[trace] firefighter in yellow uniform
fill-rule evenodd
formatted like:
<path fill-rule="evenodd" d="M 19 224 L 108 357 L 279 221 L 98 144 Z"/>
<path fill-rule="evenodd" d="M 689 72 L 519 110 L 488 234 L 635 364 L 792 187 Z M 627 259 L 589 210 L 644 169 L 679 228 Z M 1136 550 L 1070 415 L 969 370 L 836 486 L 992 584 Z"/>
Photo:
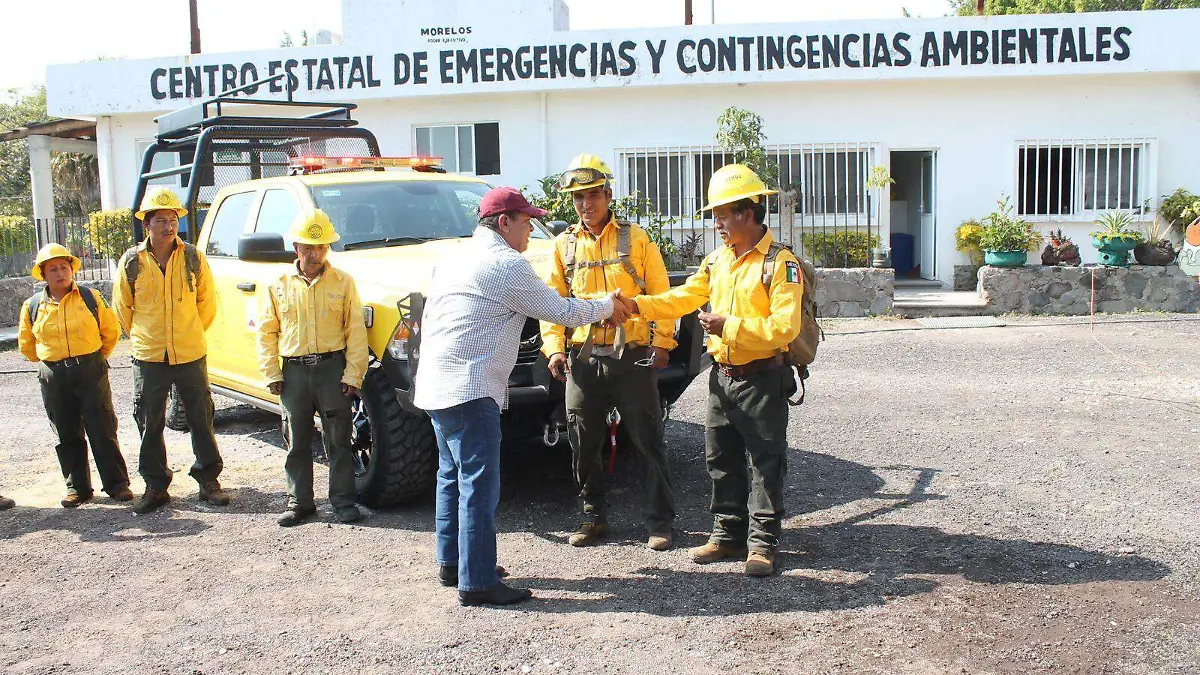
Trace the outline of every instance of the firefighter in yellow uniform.
<path fill-rule="evenodd" d="M 595 324 L 574 329 L 569 336 L 565 327 L 542 321 L 543 348 L 552 375 L 565 382 L 568 434 L 573 453 L 573 469 L 585 520 L 568 541 L 577 547 L 591 544 L 609 533 L 603 459 L 609 436 L 608 411 L 615 407 L 630 440 L 646 465 L 642 514 L 648 534 L 647 545 L 657 551 L 671 547 L 675 503 L 664 437 L 656 371 L 668 365 L 669 351 L 676 346 L 673 321 L 658 322 L 634 318 L 617 327 Z M 598 300 L 617 290 L 625 297 L 666 292 L 671 284 L 659 249 L 640 226 L 618 220 L 612 212 L 611 170 L 598 156 L 586 154 L 575 157 L 559 179 L 559 190 L 570 195 L 580 222 L 557 236 L 547 283 L 563 296 Z"/>
<path fill-rule="evenodd" d="M 257 337 L 260 370 L 272 394 L 280 396 L 284 425 L 287 431 L 288 453 L 285 463 L 288 497 L 287 508 L 277 522 L 286 527 L 300 524 L 314 514 L 312 439 L 315 413 L 321 415 L 323 443 L 329 464 L 329 499 L 340 522 L 354 522 L 362 517 L 356 503 L 355 462 L 350 443 L 351 405 L 363 381 L 368 366 L 368 344 L 363 310 L 353 277 L 326 262 L 330 244 L 340 239 L 326 213 L 317 210 L 298 222 L 289 236 L 297 256 L 295 267 L 271 284 L 262 306 Z"/>
<path fill-rule="evenodd" d="M 228 505 L 230 498 L 217 481 L 223 467 L 213 428 L 214 407 L 207 374 L 205 333 L 215 317 L 216 305 L 213 276 L 203 253 L 178 237 L 179 218 L 188 214 L 174 193 L 166 187 L 147 193 L 135 215 L 145 225 L 146 240 L 125 252 L 118 264 L 118 278 L 114 284 L 113 307 L 132 345 L 134 414 L 141 436 L 139 468 L 147 489 L 134 505 L 135 513 L 146 514 L 169 502 L 168 488 L 174 474 L 167 464 L 164 430 L 167 399 L 174 384 L 183 405 L 195 460 L 189 472 L 199 485 L 199 499 L 217 505 Z"/>
<path fill-rule="evenodd" d="M 765 195 L 773 194 L 750 168 L 737 164 L 724 167 L 712 175 L 705 210 L 711 209 L 724 246 L 711 253 L 685 284 L 658 296 L 641 296 L 625 301 L 630 310 L 648 319 L 667 320 L 681 317 L 708 304 L 710 309 L 700 314 L 700 323 L 709 336 L 708 350 L 716 363 L 710 374 L 710 394 L 706 425 L 706 464 L 713 483 L 711 510 L 715 519 L 709 542 L 689 551 L 694 561 L 701 564 L 745 556 L 745 572 L 752 576 L 772 575 L 784 511 L 782 488 L 786 469 L 788 398 L 797 389 L 792 372 L 782 355 L 801 330 L 803 278 L 797 257 L 775 241 L 765 225 Z"/>
<path fill-rule="evenodd" d="M 46 282 L 46 287 L 27 299 L 20 311 L 18 338 L 19 349 L 30 361 L 38 363 L 38 379 L 47 416 L 58 439 L 57 456 L 68 492 L 61 502 L 62 507 L 72 508 L 90 500 L 93 494 L 88 458 L 88 440 L 104 490 L 116 501 L 132 501 L 127 468 L 117 440 L 117 421 L 113 407 L 107 360 L 119 340 L 120 330 L 116 315 L 98 292 L 75 285 L 74 275 L 81 267 L 81 261 L 60 244 L 48 244 L 38 252 L 31 274 L 37 280 Z"/>

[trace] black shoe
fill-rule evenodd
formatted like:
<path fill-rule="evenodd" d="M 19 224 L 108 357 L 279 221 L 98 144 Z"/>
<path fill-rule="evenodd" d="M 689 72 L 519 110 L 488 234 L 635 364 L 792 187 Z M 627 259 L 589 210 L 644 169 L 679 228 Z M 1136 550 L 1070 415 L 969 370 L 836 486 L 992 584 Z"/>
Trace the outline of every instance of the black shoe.
<path fill-rule="evenodd" d="M 357 505 L 351 504 L 352 505 L 337 507 L 336 512 L 339 521 L 343 523 L 349 523 L 356 522 L 362 519 L 362 514 Z"/>
<path fill-rule="evenodd" d="M 70 492 L 60 500 L 60 504 L 65 508 L 75 508 L 90 500 L 93 496 L 93 492 L 80 493 Z"/>
<path fill-rule="evenodd" d="M 141 515 L 152 512 L 170 501 L 170 496 L 166 490 L 159 491 L 151 488 L 147 488 L 144 494 L 134 503 L 133 508 L 134 513 Z"/>
<path fill-rule="evenodd" d="M 442 586 L 451 587 L 456 587 L 458 584 L 458 575 L 456 566 L 439 566 L 439 581 Z M 496 565 L 496 573 L 498 577 L 502 579 L 507 577 L 508 573 L 506 569 L 500 565 Z"/>
<path fill-rule="evenodd" d="M 277 523 L 283 527 L 290 527 L 298 525 L 304 522 L 316 512 L 315 507 L 302 508 L 292 507 L 287 510 L 277 519 Z"/>
<path fill-rule="evenodd" d="M 498 582 L 488 589 L 481 591 L 459 591 L 459 601 L 462 606 L 493 605 L 509 605 L 522 602 L 532 597 L 532 591 L 528 589 L 519 589 L 510 587 L 502 582 Z"/>
<path fill-rule="evenodd" d="M 10 498 L 0 496 L 0 511 L 5 510 L 12 508 L 16 505 L 16 502 Z"/>

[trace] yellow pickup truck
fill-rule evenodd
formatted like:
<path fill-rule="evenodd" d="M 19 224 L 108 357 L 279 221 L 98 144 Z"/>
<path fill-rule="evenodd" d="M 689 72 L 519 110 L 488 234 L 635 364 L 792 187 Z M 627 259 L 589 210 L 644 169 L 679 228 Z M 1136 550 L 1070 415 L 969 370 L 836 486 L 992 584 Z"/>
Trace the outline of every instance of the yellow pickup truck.
<path fill-rule="evenodd" d="M 370 367 L 354 409 L 353 433 L 360 502 L 377 508 L 432 495 L 437 458 L 436 442 L 428 416 L 411 404 L 410 386 L 419 364 L 420 317 L 433 265 L 452 254 L 476 228 L 479 201 L 490 186 L 477 178 L 446 173 L 426 159 L 381 158 L 374 137 L 349 119 L 349 103 L 338 106 L 346 115 L 330 115 L 327 104 L 315 115 L 284 119 L 229 114 L 230 101 L 215 100 L 213 109 L 161 117 L 158 141 L 147 150 L 136 198 L 140 199 L 149 183 L 178 175 L 190 213 L 182 225 L 183 235 L 206 253 L 215 280 L 219 311 L 208 333 L 208 369 L 214 393 L 277 413 L 278 400 L 268 392 L 257 368 L 255 333 L 259 303 L 268 286 L 295 258 L 286 234 L 299 214 L 316 207 L 329 214 L 341 238 L 331 249 L 330 263 L 353 275 L 363 302 L 370 347 Z M 559 441 L 565 420 L 562 386 L 548 375 L 536 321 L 530 319 L 523 334 L 517 364 L 510 377 L 510 408 L 503 417 L 506 444 L 541 440 L 551 446 Z M 700 334 L 693 318 L 684 319 L 670 366 L 660 372 L 660 390 L 667 405 L 674 401 L 703 367 Z M 552 249 L 552 229 L 536 221 L 528 256 L 535 267 L 545 264 Z M 172 162 L 155 161 L 156 154 L 177 152 Z M 183 426 L 182 415 L 170 415 L 172 428 Z M 140 223 L 134 223 L 135 235 L 140 238 Z M 171 165 L 155 172 L 155 163 Z"/>

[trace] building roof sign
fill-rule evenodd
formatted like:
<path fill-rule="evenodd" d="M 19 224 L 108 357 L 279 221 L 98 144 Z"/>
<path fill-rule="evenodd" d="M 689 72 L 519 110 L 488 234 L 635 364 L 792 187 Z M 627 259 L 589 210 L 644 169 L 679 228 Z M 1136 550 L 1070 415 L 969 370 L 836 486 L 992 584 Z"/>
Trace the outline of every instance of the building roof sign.
<path fill-rule="evenodd" d="M 282 95 L 289 85 L 300 97 L 318 100 L 359 100 L 504 92 L 553 91 L 605 87 L 883 80 L 893 79 L 1186 72 L 1200 71 L 1200 52 L 1184 48 L 1200 27 L 1200 10 L 1160 11 L 809 23 L 727 25 L 579 32 L 547 30 L 516 37 L 459 25 L 397 29 L 389 45 L 376 33 L 366 41 L 349 36 L 339 45 L 142 60 L 108 61 L 49 67 L 47 78 L 48 109 L 55 115 L 98 115 L 174 109 L 280 72 L 286 76 L 247 95 Z"/>

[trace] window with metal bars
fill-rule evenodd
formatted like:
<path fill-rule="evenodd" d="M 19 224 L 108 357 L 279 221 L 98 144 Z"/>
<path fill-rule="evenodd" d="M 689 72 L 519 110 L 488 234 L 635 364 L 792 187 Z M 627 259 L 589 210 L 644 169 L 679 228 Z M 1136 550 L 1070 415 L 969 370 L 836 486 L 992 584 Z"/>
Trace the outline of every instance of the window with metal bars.
<path fill-rule="evenodd" d="M 1055 219 L 1070 216 L 1094 217 L 1099 211 L 1126 210 L 1142 214 L 1147 199 L 1153 192 L 1148 184 L 1150 141 L 1143 139 L 1114 139 L 1098 141 L 1023 141 L 1018 144 L 1017 167 L 1017 203 L 1019 215 Z"/>

